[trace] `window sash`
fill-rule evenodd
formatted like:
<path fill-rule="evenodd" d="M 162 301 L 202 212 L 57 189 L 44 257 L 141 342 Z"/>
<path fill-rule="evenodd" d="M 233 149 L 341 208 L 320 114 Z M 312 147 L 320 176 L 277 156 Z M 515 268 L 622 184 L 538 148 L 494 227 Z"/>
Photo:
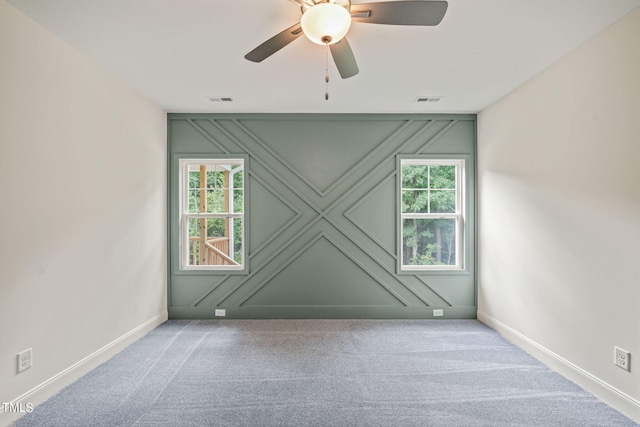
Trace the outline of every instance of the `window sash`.
<path fill-rule="evenodd" d="M 193 218 L 243 218 L 245 213 L 192 213 L 186 214 L 186 213 L 181 216 L 186 219 Z"/>

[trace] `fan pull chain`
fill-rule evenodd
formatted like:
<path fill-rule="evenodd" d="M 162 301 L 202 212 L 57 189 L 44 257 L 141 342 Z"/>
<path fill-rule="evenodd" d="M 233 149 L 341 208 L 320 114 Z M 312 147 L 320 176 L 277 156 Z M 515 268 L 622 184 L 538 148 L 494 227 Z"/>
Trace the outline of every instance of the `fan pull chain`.
<path fill-rule="evenodd" d="M 326 70 L 325 79 L 325 85 L 326 83 L 325 90 L 325 100 L 328 100 L 329 98 L 328 86 L 329 80 L 328 64 L 329 62 L 328 57 L 329 59 L 329 50 L 330 50 L 328 42 L 326 42 L 326 46 L 325 65 L 325 72 Z"/>

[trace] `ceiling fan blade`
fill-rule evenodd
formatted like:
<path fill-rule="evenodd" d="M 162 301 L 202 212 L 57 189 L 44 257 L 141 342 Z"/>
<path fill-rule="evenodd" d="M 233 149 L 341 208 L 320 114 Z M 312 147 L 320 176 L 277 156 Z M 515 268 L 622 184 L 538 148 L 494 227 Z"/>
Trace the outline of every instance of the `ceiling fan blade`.
<path fill-rule="evenodd" d="M 337 68 L 342 78 L 346 79 L 358 74 L 359 71 L 355 57 L 351 48 L 346 38 L 341 39 L 343 40 L 329 46 L 331 51 L 331 53 Z"/>
<path fill-rule="evenodd" d="M 270 56 L 296 39 L 303 34 L 302 28 L 300 23 L 297 23 L 273 37 L 263 43 L 247 54 L 245 55 L 245 59 L 255 62 L 260 62 Z"/>
<path fill-rule="evenodd" d="M 401 25 L 432 26 L 438 25 L 445 15 L 448 5 L 447 1 L 407 1 L 387 1 L 371 3 L 352 4 L 351 9 L 352 22 L 363 22 L 380 24 Z"/>

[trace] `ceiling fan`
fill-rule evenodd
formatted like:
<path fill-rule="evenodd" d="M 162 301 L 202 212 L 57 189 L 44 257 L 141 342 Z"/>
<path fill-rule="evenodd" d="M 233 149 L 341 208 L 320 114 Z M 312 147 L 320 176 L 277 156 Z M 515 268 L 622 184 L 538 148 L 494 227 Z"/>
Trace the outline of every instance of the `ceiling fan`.
<path fill-rule="evenodd" d="M 300 22 L 290 27 L 271 38 L 244 56 L 248 61 L 261 62 L 305 33 L 311 41 L 328 47 L 338 70 L 343 80 L 359 73 L 356 60 L 352 50 L 345 36 L 350 28 L 351 22 L 357 22 L 396 25 L 427 26 L 434 26 L 439 24 L 445 15 L 448 5 L 447 1 L 431 1 L 409 0 L 387 1 L 356 4 L 351 4 L 350 0 L 290 0 L 301 5 L 302 18 Z"/>

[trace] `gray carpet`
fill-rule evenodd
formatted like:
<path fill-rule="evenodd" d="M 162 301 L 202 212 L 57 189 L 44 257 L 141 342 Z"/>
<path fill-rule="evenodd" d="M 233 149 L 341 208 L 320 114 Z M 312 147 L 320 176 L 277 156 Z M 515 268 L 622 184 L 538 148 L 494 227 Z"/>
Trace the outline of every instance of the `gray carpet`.
<path fill-rule="evenodd" d="M 474 320 L 228 320 L 224 321 L 168 321 L 19 420 L 16 426 L 297 426 L 421 426 L 634 426 L 638 425 L 501 338 L 497 333 Z"/>

